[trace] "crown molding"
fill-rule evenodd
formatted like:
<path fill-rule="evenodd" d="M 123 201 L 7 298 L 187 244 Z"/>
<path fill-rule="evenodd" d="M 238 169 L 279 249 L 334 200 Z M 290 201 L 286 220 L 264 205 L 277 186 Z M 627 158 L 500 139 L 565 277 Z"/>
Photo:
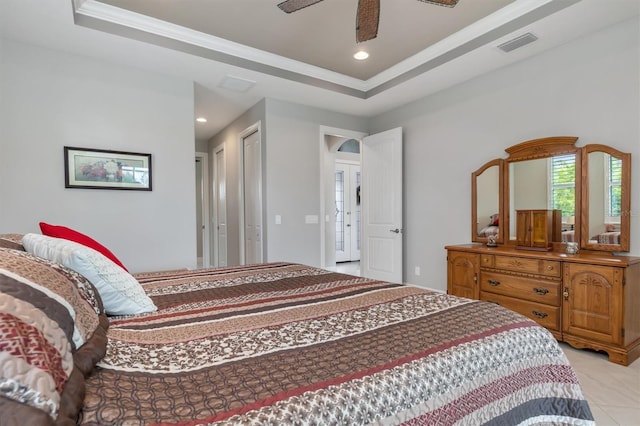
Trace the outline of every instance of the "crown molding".
<path fill-rule="evenodd" d="M 574 4 L 582 0 L 518 0 L 484 18 L 479 20 L 435 44 L 379 73 L 366 81 L 278 55 L 164 21 L 102 3 L 96 0 L 73 0 L 76 23 L 105 29 L 104 23 L 113 24 L 107 30 L 117 34 L 136 32 L 156 36 L 154 42 L 159 45 L 181 50 L 185 52 L 243 67 L 248 69 L 366 99 L 457 58 L 516 30 Z M 146 39 L 139 35 L 132 38 Z M 167 43 L 168 39 L 179 43 Z M 78 19 L 79 15 L 88 19 Z"/>
<path fill-rule="evenodd" d="M 77 14 L 138 30 L 239 58 L 315 78 L 361 91 L 365 90 L 367 84 L 362 80 L 351 77 L 319 67 L 277 55 L 211 35 L 130 11 L 119 8 L 93 0 L 75 0 Z"/>

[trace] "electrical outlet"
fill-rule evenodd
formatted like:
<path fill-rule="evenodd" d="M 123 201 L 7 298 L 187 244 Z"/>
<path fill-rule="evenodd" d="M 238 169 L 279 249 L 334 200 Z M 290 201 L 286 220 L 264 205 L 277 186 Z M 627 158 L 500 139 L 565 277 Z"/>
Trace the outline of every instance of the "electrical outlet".
<path fill-rule="evenodd" d="M 420 276 L 421 274 L 421 269 L 418 265 L 417 267 L 416 265 L 414 273 L 416 276 Z"/>

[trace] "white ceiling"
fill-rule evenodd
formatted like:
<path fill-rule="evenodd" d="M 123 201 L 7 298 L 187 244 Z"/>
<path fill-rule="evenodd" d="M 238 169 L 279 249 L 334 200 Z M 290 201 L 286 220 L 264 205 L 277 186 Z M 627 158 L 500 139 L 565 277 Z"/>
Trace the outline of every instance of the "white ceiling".
<path fill-rule="evenodd" d="M 638 15 L 640 0 L 463 0 L 453 9 L 412 0 L 381 0 L 380 25 L 377 38 L 358 46 L 355 42 L 355 10 L 358 0 L 326 0 L 292 14 L 286 14 L 277 8 L 278 0 L 74 0 L 0 0 L 0 29 L 1 37 L 192 80 L 195 84 L 195 115 L 208 117 L 205 125 L 194 122 L 197 140 L 206 140 L 265 96 L 361 116 L 373 116 L 579 37 Z M 507 54 L 495 46 L 530 31 L 538 37 L 537 41 Z M 256 83 L 242 94 L 219 86 L 228 75 Z M 355 48 L 368 49 L 372 56 L 367 62 L 355 63 L 351 57 Z"/>

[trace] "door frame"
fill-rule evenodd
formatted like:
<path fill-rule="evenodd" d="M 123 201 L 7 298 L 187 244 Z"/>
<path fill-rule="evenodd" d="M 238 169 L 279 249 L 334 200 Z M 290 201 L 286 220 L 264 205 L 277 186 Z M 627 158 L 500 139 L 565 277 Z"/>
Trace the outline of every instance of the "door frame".
<path fill-rule="evenodd" d="M 361 141 L 368 133 L 357 131 L 326 126 L 321 125 L 319 129 L 319 161 L 320 165 L 319 169 L 320 177 L 319 195 L 320 199 L 320 225 L 319 229 L 320 243 L 320 267 L 335 266 L 326 264 L 326 243 L 325 238 L 327 223 L 331 222 L 328 214 L 325 200 L 326 196 L 327 184 L 328 179 L 335 181 L 335 169 L 329 177 L 329 165 L 335 165 L 335 156 L 338 146 L 332 147 L 327 146 L 325 136 L 335 136 L 347 138 L 352 138 Z"/>
<path fill-rule="evenodd" d="M 201 180 L 202 190 L 202 206 L 200 214 L 202 215 L 202 224 L 204 228 L 201 230 L 202 234 L 202 251 L 203 267 L 211 267 L 211 258 L 210 219 L 209 207 L 210 203 L 209 167 L 208 153 L 204 152 L 195 152 L 195 158 L 200 159 L 202 172 Z"/>
<path fill-rule="evenodd" d="M 258 138 L 260 145 L 260 155 L 259 170 L 257 171 L 258 181 L 258 200 L 255 200 L 260 210 L 260 258 L 263 263 L 265 261 L 264 254 L 265 252 L 264 247 L 265 243 L 264 236 L 264 224 L 263 193 L 263 178 L 262 174 L 263 166 L 263 143 L 261 127 L 261 121 L 256 122 L 239 133 L 237 142 L 239 163 L 239 201 L 239 232 L 240 236 L 239 240 L 239 259 L 240 265 L 244 265 L 246 261 L 245 221 L 245 193 L 244 189 L 245 185 L 244 178 L 244 139 L 256 132 L 258 133 Z"/>

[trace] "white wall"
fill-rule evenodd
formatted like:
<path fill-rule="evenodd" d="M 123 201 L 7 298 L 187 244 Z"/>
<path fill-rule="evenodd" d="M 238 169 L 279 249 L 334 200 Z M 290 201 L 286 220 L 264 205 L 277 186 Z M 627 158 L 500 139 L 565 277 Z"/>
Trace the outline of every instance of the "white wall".
<path fill-rule="evenodd" d="M 241 146 L 240 135 L 243 131 L 259 122 L 261 123 L 263 168 L 263 191 L 264 193 L 265 167 L 265 148 L 266 132 L 264 128 L 265 116 L 265 100 L 263 99 L 209 140 L 210 176 L 215 176 L 213 168 L 215 164 L 215 152 L 217 147 L 223 145 L 225 153 L 226 171 L 227 231 L 228 238 L 227 251 L 227 265 L 238 265 L 240 261 L 240 219 L 239 215 L 241 202 L 240 194 L 241 176 Z M 263 239 L 267 238 L 266 231 L 263 235 Z M 215 242 L 213 234 L 210 240 Z M 212 225 L 212 233 L 216 231 Z M 214 200 L 212 198 L 212 213 Z"/>
<path fill-rule="evenodd" d="M 0 232 L 39 232 L 38 221 L 69 226 L 90 235 L 111 249 L 131 271 L 137 271 L 179 267 L 194 267 L 196 263 L 193 92 L 193 83 L 51 50 L 5 41 L 2 51 L 3 69 L 0 82 L 1 93 L 0 126 L 3 130 L 0 157 Z M 90 147 L 152 154 L 153 191 L 143 191 L 64 189 L 63 146 Z"/>
<path fill-rule="evenodd" d="M 320 126 L 324 126 L 355 131 L 366 131 L 367 120 L 363 118 L 267 98 L 266 119 L 267 136 L 266 153 L 267 168 L 266 185 L 266 226 L 268 234 L 267 250 L 269 261 L 290 261 L 319 266 L 321 262 L 321 243 L 320 224 L 305 224 L 305 215 L 318 216 L 318 220 L 323 220 L 320 210 L 321 195 L 320 190 Z M 275 215 L 282 215 L 282 225 L 275 225 Z"/>
<path fill-rule="evenodd" d="M 245 129 L 258 121 L 262 122 L 263 188 L 264 209 L 265 261 L 288 261 L 316 265 L 321 264 L 320 247 L 321 243 L 320 224 L 305 224 L 305 215 L 320 215 L 320 125 L 359 131 L 366 128 L 366 119 L 273 99 L 266 99 L 256 105 L 211 139 L 209 151 L 212 159 L 216 147 L 224 143 L 226 153 L 228 222 L 228 265 L 239 264 L 240 237 L 239 224 L 240 183 L 239 174 L 240 158 L 238 136 Z M 275 215 L 280 215 L 283 221 L 279 226 L 275 224 Z"/>
<path fill-rule="evenodd" d="M 373 118 L 370 122 L 371 134 L 402 125 L 404 130 L 405 162 L 405 278 L 408 282 L 442 290 L 446 289 L 446 258 L 445 245 L 470 242 L 470 173 L 490 159 L 506 157 L 504 148 L 526 140 L 548 136 L 567 135 L 579 136 L 578 146 L 593 143 L 602 143 L 633 154 L 631 240 L 631 254 L 640 255 L 640 197 L 636 196 L 640 187 L 640 105 L 639 22 L 637 18 L 576 41 Z M 422 276 L 413 275 L 414 266 L 421 266 Z"/>

